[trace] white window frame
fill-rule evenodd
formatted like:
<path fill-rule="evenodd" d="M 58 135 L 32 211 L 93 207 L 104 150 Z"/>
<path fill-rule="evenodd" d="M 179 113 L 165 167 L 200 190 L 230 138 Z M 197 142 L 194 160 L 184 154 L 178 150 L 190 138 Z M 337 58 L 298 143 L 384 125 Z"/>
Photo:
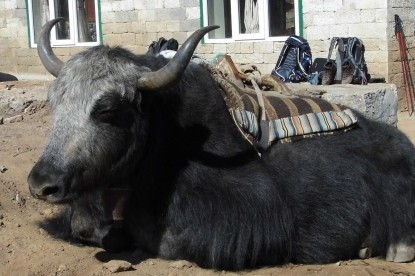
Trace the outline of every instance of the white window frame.
<path fill-rule="evenodd" d="M 64 0 L 68 2 L 69 17 L 70 29 L 70 35 L 71 39 L 57 39 L 56 36 L 55 26 L 51 31 L 51 47 L 61 47 L 84 46 L 95 46 L 101 44 L 101 40 L 99 14 L 99 5 L 98 0 L 94 0 L 95 9 L 96 27 L 96 32 L 97 42 L 78 42 L 78 29 L 76 25 L 77 20 L 76 7 L 76 0 Z M 37 44 L 35 40 L 34 32 L 33 19 L 33 13 L 32 0 L 28 0 L 29 29 L 30 40 L 30 44 L 32 48 L 37 48 Z M 49 2 L 49 20 L 56 18 L 55 13 L 55 1 L 51 0 Z"/>
<path fill-rule="evenodd" d="M 260 29 L 259 33 L 251 34 L 239 34 L 239 19 L 238 0 L 231 0 L 232 32 L 232 38 L 214 39 L 209 38 L 209 34 L 205 35 L 204 40 L 207 43 L 224 43 L 248 41 L 285 41 L 289 36 L 269 36 L 269 25 L 268 0 L 257 0 L 260 14 L 259 15 L 259 23 Z M 300 0 L 294 0 L 295 26 L 295 34 L 299 36 L 300 32 L 299 26 L 300 21 L 299 6 Z M 207 0 L 202 0 L 203 20 L 203 26 L 208 26 L 208 13 Z"/>

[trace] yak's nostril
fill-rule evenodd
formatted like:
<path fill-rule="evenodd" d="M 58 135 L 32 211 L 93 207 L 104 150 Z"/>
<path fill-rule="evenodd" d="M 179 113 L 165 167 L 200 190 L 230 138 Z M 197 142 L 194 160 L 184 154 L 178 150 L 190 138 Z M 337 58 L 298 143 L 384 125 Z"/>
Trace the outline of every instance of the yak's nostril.
<path fill-rule="evenodd" d="M 41 196 L 46 197 L 54 194 L 58 192 L 59 190 L 60 189 L 56 186 L 52 186 L 48 187 L 45 187 L 41 192 Z"/>

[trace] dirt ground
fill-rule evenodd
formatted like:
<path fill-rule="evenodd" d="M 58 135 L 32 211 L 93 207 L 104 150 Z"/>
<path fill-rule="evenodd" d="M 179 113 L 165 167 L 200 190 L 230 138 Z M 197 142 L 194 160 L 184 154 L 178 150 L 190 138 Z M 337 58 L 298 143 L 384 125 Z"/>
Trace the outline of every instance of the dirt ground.
<path fill-rule="evenodd" d="M 28 173 L 42 151 L 48 132 L 51 116 L 47 106 L 44 102 L 46 83 L 18 82 L 12 87 L 0 83 L 0 117 L 4 117 L 4 123 L 0 120 L 0 275 L 109 275 L 113 273 L 105 265 L 112 260 L 125 260 L 132 264 L 131 269 L 120 274 L 123 275 L 261 275 L 415 275 L 415 263 L 396 264 L 375 258 L 363 260 L 349 260 L 327 265 L 300 265 L 288 264 L 281 267 L 263 268 L 251 271 L 233 272 L 207 270 L 185 261 L 167 261 L 159 259 L 145 259 L 140 251 L 117 254 L 109 254 L 98 248 L 71 243 L 55 239 L 46 231 L 40 227 L 39 222 L 46 218 L 54 216 L 58 211 L 57 207 L 35 199 L 30 196 L 27 186 L 26 180 Z M 415 142 L 415 117 L 403 116 L 398 126 Z"/>

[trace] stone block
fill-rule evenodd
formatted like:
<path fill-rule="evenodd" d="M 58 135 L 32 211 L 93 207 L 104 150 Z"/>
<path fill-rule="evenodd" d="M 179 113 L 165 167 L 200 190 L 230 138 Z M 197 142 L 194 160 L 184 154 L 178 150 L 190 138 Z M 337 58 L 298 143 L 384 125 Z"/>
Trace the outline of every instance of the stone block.
<path fill-rule="evenodd" d="M 387 48 L 388 46 L 386 38 L 384 39 L 374 39 L 369 38 L 362 40 L 363 43 L 366 51 L 385 51 L 389 50 Z"/>
<path fill-rule="evenodd" d="M 323 7 L 322 5 L 324 11 L 337 11 L 341 9 L 343 5 L 343 1 L 341 0 L 324 0 L 323 5 Z M 320 9 L 321 11 L 321 7 L 320 5 Z"/>
<path fill-rule="evenodd" d="M 385 51 L 365 51 L 365 60 L 368 62 L 387 62 L 388 60 L 388 53 Z"/>
<path fill-rule="evenodd" d="M 137 12 L 135 11 L 115 11 L 114 14 L 115 14 L 115 18 L 113 23 L 120 23 L 131 22 L 135 22 L 137 21 L 139 16 Z"/>
<path fill-rule="evenodd" d="M 310 93 L 314 91 L 321 91 L 325 92 L 322 96 L 322 98 L 333 103 L 345 105 L 356 110 L 364 115 L 368 118 L 374 120 L 387 123 L 396 126 L 397 122 L 398 99 L 397 88 L 395 84 L 389 84 L 379 83 L 364 85 L 322 85 L 316 86 L 305 83 L 299 84 L 287 84 L 294 94 L 299 93 L 299 94 Z"/>
<path fill-rule="evenodd" d="M 103 36 L 103 43 L 106 44 L 113 46 L 114 45 L 120 45 L 120 42 L 119 35 L 111 34 L 107 34 Z"/>
<path fill-rule="evenodd" d="M 110 24 L 115 22 L 115 12 L 111 11 L 109 12 L 103 12 L 102 15 L 102 23 L 108 23 Z"/>
<path fill-rule="evenodd" d="M 147 33 L 143 33 L 143 45 L 148 46 L 154 41 L 157 41 L 158 40 L 157 33 L 153 32 L 154 33 L 148 32 Z"/>
<path fill-rule="evenodd" d="M 343 7 L 346 9 L 353 9 L 358 10 L 367 9 L 382 8 L 386 9 L 387 8 L 387 4 L 389 1 L 384 0 L 380 1 L 376 0 L 363 0 L 365 1 L 359 0 L 343 0 Z M 326 0 L 329 1 L 331 0 Z"/>
<path fill-rule="evenodd" d="M 134 9 L 134 1 L 130 0 L 123 0 L 121 1 L 111 1 L 112 3 L 112 10 L 115 11 L 130 11 Z"/>
<path fill-rule="evenodd" d="M 261 53 L 265 54 L 269 53 L 273 53 L 273 42 L 266 41 L 263 41 L 259 42 L 254 42 L 254 52 L 257 53 Z"/>
<path fill-rule="evenodd" d="M 194 19 L 190 20 L 182 20 L 180 23 L 180 31 L 187 32 L 193 32 L 198 29 L 200 28 L 200 23 L 199 19 Z"/>
<path fill-rule="evenodd" d="M 268 65 L 266 64 L 256 64 L 256 66 L 258 70 L 261 74 L 268 74 L 272 71 L 268 71 Z"/>
<path fill-rule="evenodd" d="M 310 26 L 306 28 L 305 27 L 304 33 L 306 38 L 323 39 L 328 39 L 332 37 L 331 34 L 330 30 L 332 27 L 328 28 L 330 27 L 314 26 Z"/>
<path fill-rule="evenodd" d="M 173 37 L 173 33 L 171 32 L 164 31 L 166 32 L 159 32 L 158 35 L 158 39 L 162 37 L 166 39 L 174 38 Z"/>
<path fill-rule="evenodd" d="M 216 43 L 218 44 L 214 44 L 213 47 L 214 52 L 220 54 L 225 54 L 227 49 L 227 45 L 223 43 Z"/>
<path fill-rule="evenodd" d="M 277 42 L 275 43 L 274 44 L 274 51 L 272 52 L 276 53 L 280 53 L 284 45 L 284 43 L 282 42 Z"/>
<path fill-rule="evenodd" d="M 226 44 L 226 53 L 229 54 L 234 54 L 241 53 L 241 42 L 236 42 L 232 43 Z"/>
<path fill-rule="evenodd" d="M 313 13 L 312 16 L 311 21 L 312 19 L 312 23 L 311 25 L 323 26 L 330 25 L 335 25 L 339 19 L 337 17 L 337 13 L 333 12 L 315 12 L 317 13 Z"/>
<path fill-rule="evenodd" d="M 199 0 L 180 0 L 180 6 L 183 7 L 198 7 L 199 5 Z"/>
<path fill-rule="evenodd" d="M 147 10 L 139 10 L 138 13 L 138 20 L 143 22 L 156 21 L 157 19 L 157 10 L 145 9 Z M 164 20 L 168 20 L 166 17 Z"/>
<path fill-rule="evenodd" d="M 4 2 L 4 8 L 7 10 L 12 10 L 17 9 L 17 1 L 15 0 L 6 0 L 2 1 Z"/>
<path fill-rule="evenodd" d="M 303 13 L 307 14 L 308 13 L 312 13 L 321 11 L 324 3 L 324 0 L 314 0 L 312 1 L 303 1 Z"/>
<path fill-rule="evenodd" d="M 26 8 L 26 1 L 24 0 L 18 0 L 16 1 L 17 7 L 17 9 L 21 9 L 25 10 Z"/>
<path fill-rule="evenodd" d="M 136 43 L 136 35 L 133 33 L 125 33 L 121 35 L 121 39 L 122 45 L 135 45 Z"/>
<path fill-rule="evenodd" d="M 167 32 L 167 26 L 166 22 L 158 22 L 157 28 L 157 32 L 161 33 L 163 32 Z"/>
<path fill-rule="evenodd" d="M 369 38 L 377 38 L 381 39 L 386 37 L 387 24 L 385 23 L 365 23 L 363 24 L 350 24 L 349 27 L 350 36 L 354 36 L 358 37 L 362 39 Z"/>
<path fill-rule="evenodd" d="M 152 22 L 146 22 L 145 27 L 146 32 L 157 32 L 158 30 L 158 25 L 159 23 L 154 21 Z"/>
<path fill-rule="evenodd" d="M 195 19 L 200 19 L 200 8 L 198 7 L 189 7 L 185 9 L 186 11 L 186 18 L 190 20 Z"/>
<path fill-rule="evenodd" d="M 179 21 L 166 21 L 166 31 L 173 32 L 179 32 L 180 30 L 181 22 Z"/>
<path fill-rule="evenodd" d="M 240 51 L 243 54 L 248 54 L 253 53 L 254 49 L 253 42 L 241 42 Z"/>
<path fill-rule="evenodd" d="M 233 58 L 235 63 L 242 64 L 248 64 L 252 63 L 256 65 L 258 65 L 264 63 L 263 53 L 254 53 L 252 54 L 238 54 L 232 55 L 236 58 Z"/>
<path fill-rule="evenodd" d="M 197 53 L 200 54 L 210 54 L 214 53 L 214 47 L 213 45 L 215 44 L 211 44 L 201 43 L 203 44 L 199 44 L 197 48 Z"/>
<path fill-rule="evenodd" d="M 360 23 L 362 22 L 361 15 L 361 11 L 359 10 L 338 10 L 340 11 L 336 11 L 335 14 L 337 24 L 343 24 L 348 25 L 346 24 Z M 372 16 L 373 18 L 373 22 L 375 19 L 375 14 L 373 14 Z"/>
<path fill-rule="evenodd" d="M 180 0 L 164 0 L 164 8 L 177 8 L 181 7 L 180 4 Z"/>
<path fill-rule="evenodd" d="M 174 32 L 173 34 L 173 38 L 174 38 L 180 43 L 178 44 L 182 44 L 188 37 L 187 33 L 185 32 Z"/>
<path fill-rule="evenodd" d="M 145 2 L 147 1 L 139 0 L 135 0 L 133 1 L 134 9 L 135 10 L 142 10 L 146 8 L 146 4 Z"/>
<path fill-rule="evenodd" d="M 376 9 L 375 11 L 376 15 L 375 16 L 376 22 L 388 22 L 388 18 L 387 13 L 388 13 L 387 9 Z"/>
<path fill-rule="evenodd" d="M 112 2 L 108 1 L 101 1 L 100 5 L 101 9 L 101 13 L 105 13 L 113 11 L 112 6 Z"/>
<path fill-rule="evenodd" d="M 157 20 L 163 21 L 170 20 L 185 20 L 186 18 L 186 10 L 183 8 L 174 8 L 170 9 L 158 9 L 157 12 Z"/>
<path fill-rule="evenodd" d="M 280 53 L 268 53 L 263 55 L 264 63 L 268 64 L 274 68 Z M 271 72 L 270 70 L 269 72 Z"/>
<path fill-rule="evenodd" d="M 15 10 L 14 9 L 12 13 L 14 18 L 20 19 L 19 20 L 19 24 L 22 25 L 22 21 L 21 20 L 22 18 L 25 19 L 24 23 L 25 22 L 26 24 L 26 16 L 27 18 L 26 9 L 20 8 L 19 8 Z"/>

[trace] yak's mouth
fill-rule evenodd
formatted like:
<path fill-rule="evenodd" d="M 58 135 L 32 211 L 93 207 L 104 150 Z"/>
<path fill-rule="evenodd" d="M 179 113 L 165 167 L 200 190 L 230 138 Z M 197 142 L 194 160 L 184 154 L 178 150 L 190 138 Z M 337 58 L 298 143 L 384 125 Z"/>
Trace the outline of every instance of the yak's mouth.
<path fill-rule="evenodd" d="M 125 207 L 128 203 L 131 197 L 132 190 L 128 188 L 108 188 L 102 192 L 102 203 L 106 219 L 107 219 L 115 223 L 119 222 L 124 220 L 124 213 Z"/>

